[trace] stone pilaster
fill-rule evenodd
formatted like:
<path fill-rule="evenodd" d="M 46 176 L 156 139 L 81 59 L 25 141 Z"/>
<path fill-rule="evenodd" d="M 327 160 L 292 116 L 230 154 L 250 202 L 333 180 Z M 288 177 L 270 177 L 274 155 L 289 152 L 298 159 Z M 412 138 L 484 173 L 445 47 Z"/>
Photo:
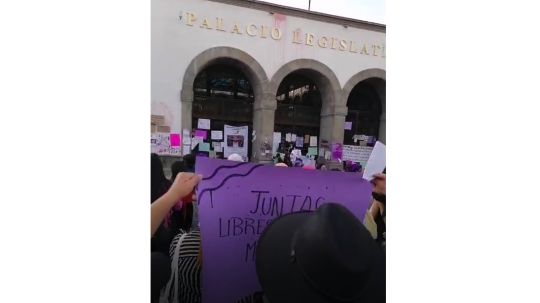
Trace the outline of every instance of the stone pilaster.
<path fill-rule="evenodd" d="M 266 163 L 272 163 L 272 154 L 273 138 L 274 124 L 276 105 L 275 95 L 270 93 L 264 93 L 262 96 L 263 100 L 254 106 L 253 115 L 253 128 L 256 136 L 254 142 L 252 142 L 252 153 L 250 156 L 251 162 Z"/>

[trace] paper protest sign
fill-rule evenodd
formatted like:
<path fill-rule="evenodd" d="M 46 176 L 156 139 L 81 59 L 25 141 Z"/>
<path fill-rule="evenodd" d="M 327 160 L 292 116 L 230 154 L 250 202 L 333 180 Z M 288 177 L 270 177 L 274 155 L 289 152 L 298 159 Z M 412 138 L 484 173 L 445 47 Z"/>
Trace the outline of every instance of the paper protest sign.
<path fill-rule="evenodd" d="M 377 141 L 366 164 L 363 175 L 364 179 L 368 180 L 372 180 L 374 174 L 381 173 L 383 172 L 386 166 L 386 153 L 385 146 L 382 142 Z"/>
<path fill-rule="evenodd" d="M 198 120 L 198 124 L 197 128 L 202 129 L 210 130 L 210 127 L 211 123 L 210 119 L 205 119 L 199 118 Z"/>

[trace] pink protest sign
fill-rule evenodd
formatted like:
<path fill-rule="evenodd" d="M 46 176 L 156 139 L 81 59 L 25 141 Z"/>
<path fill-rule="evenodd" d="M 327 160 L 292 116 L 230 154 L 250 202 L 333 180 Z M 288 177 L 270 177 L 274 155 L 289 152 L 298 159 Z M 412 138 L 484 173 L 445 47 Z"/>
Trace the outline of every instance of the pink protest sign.
<path fill-rule="evenodd" d="M 195 129 L 195 137 L 200 137 L 204 139 L 205 141 L 207 138 L 207 131 L 203 130 L 201 130 L 197 129 L 196 131 Z"/>
<path fill-rule="evenodd" d="M 180 147 L 181 144 L 179 143 L 181 142 L 180 138 L 180 134 L 176 134 L 172 133 L 170 135 L 170 146 L 173 147 Z"/>
<path fill-rule="evenodd" d="M 362 220 L 370 202 L 372 185 L 358 174 L 328 171 L 312 171 L 292 168 L 288 169 L 252 163 L 242 163 L 198 157 L 196 161 L 196 172 L 203 175 L 203 179 L 198 186 L 199 219 L 201 231 L 203 262 L 202 273 L 202 303 L 234 302 L 261 290 L 256 274 L 255 263 L 255 250 L 258 239 L 268 224 L 276 218 L 287 213 L 303 211 L 313 211 L 321 205 L 330 202 L 340 203 L 353 212 L 358 219 Z"/>

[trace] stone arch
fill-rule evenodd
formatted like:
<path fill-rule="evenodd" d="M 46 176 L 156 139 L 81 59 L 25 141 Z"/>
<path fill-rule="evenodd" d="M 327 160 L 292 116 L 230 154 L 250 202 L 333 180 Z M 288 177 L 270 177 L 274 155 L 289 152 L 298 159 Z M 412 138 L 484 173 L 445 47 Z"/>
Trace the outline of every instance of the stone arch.
<path fill-rule="evenodd" d="M 297 59 L 285 64 L 274 74 L 269 83 L 269 92 L 272 96 L 272 100 L 274 108 L 277 106 L 276 94 L 278 90 L 279 86 L 286 76 L 293 72 L 299 72 L 310 78 L 317 86 L 321 95 L 322 102 L 318 143 L 320 148 L 328 148 L 333 143 L 342 143 L 344 131 L 343 126 L 347 112 L 347 107 L 340 105 L 341 87 L 338 79 L 334 72 L 326 65 L 318 61 L 311 59 Z"/>
<path fill-rule="evenodd" d="M 262 106 L 264 98 L 264 92 L 268 82 L 268 78 L 262 66 L 249 54 L 239 49 L 223 46 L 219 46 L 208 49 L 195 56 L 186 69 L 184 73 L 180 95 L 182 105 L 181 112 L 182 129 L 191 129 L 192 121 L 192 105 L 194 98 L 193 85 L 195 79 L 200 72 L 210 65 L 217 63 L 224 63 L 233 64 L 243 72 L 248 78 L 253 89 L 255 99 L 254 104 L 255 108 Z"/>
<path fill-rule="evenodd" d="M 379 136 L 379 140 L 385 143 L 386 125 L 386 93 L 386 74 L 385 70 L 373 68 L 364 70 L 354 75 L 347 81 L 342 90 L 342 96 L 341 100 L 346 104 L 349 96 L 352 91 L 356 85 L 363 81 L 371 79 L 376 79 L 381 80 L 384 85 L 376 85 L 374 88 L 378 95 L 381 101 L 381 109 L 382 113 L 380 119 Z"/>
<path fill-rule="evenodd" d="M 275 97 L 280 84 L 286 76 L 293 72 L 301 72 L 312 79 L 320 89 L 321 95 L 323 101 L 321 113 L 321 116 L 329 115 L 334 111 L 338 101 L 341 87 L 335 73 L 326 65 L 318 61 L 311 59 L 296 59 L 285 64 L 277 70 L 277 71 L 272 77 L 268 86 L 268 93 L 273 95 L 273 106 L 276 106 L 276 101 Z"/>

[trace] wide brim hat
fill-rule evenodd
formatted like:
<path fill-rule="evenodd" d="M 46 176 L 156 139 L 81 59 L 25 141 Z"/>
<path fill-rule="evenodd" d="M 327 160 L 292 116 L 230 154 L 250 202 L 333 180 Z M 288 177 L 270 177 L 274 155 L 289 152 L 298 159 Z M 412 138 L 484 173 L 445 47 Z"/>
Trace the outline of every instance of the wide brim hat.
<path fill-rule="evenodd" d="M 315 212 L 302 212 L 285 215 L 272 222 L 265 230 L 258 241 L 256 253 L 256 267 L 259 280 L 266 296 L 270 302 L 289 303 L 307 302 L 312 303 L 345 302 L 362 303 L 385 302 L 385 258 L 384 253 L 358 219 L 344 207 L 333 203 L 321 205 Z"/>

